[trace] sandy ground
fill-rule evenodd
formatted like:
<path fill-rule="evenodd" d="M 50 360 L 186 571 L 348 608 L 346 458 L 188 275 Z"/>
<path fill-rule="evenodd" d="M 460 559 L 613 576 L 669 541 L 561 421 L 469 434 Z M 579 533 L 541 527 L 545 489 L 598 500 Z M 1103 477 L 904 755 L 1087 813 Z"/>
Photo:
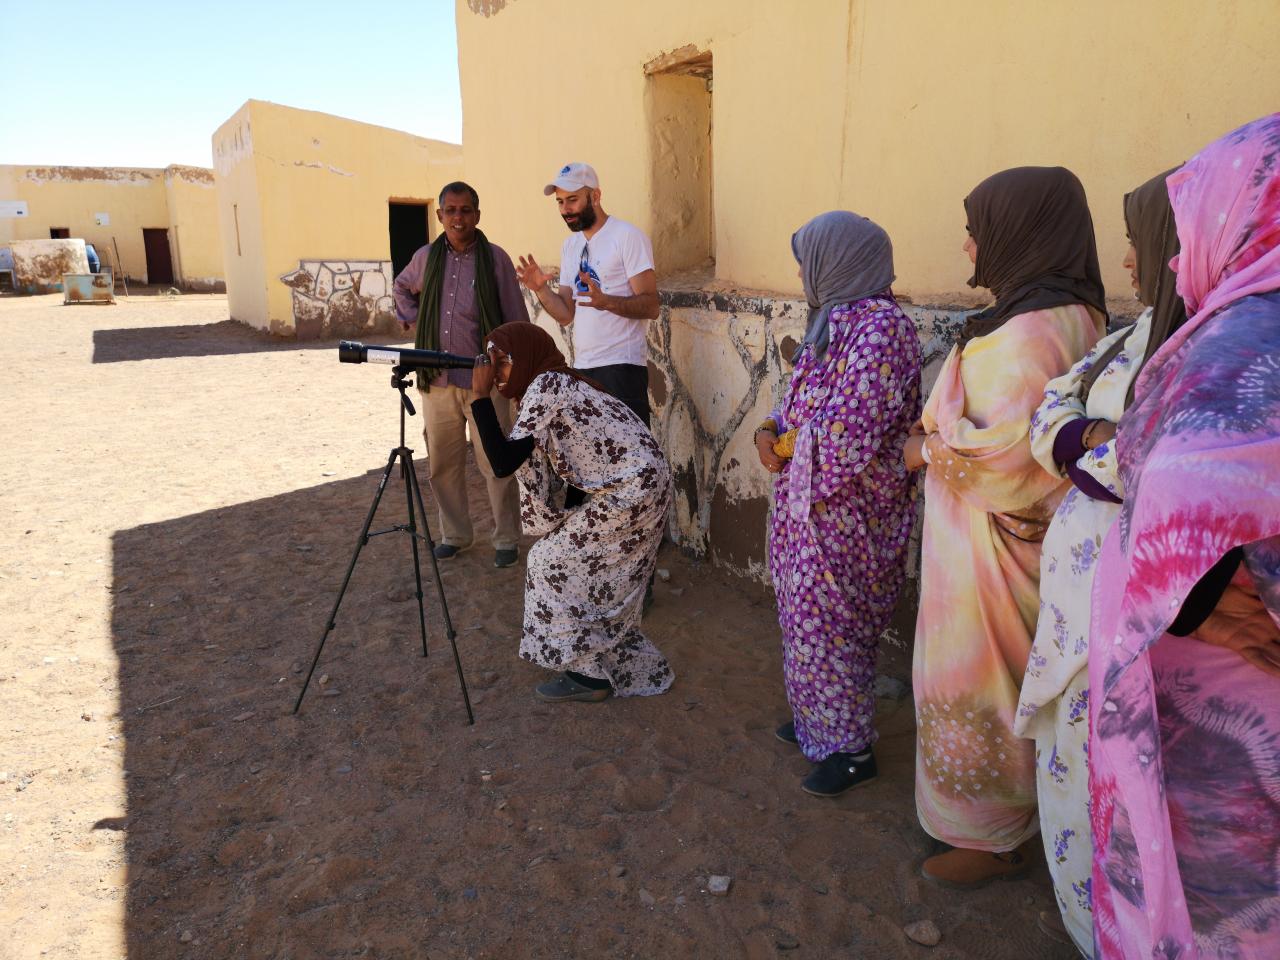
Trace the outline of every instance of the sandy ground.
<path fill-rule="evenodd" d="M 4 359 L 0 396 L 7 419 L 0 470 L 0 778 L 0 956 L 7 958 L 635 957 L 1070 958 L 1035 931 L 1034 916 L 1051 903 L 1046 870 L 966 895 L 936 889 L 918 877 L 918 862 L 934 848 L 915 821 L 912 797 L 913 729 L 910 700 L 881 700 L 880 780 L 831 802 L 800 793 L 806 762 L 771 734 L 784 712 L 773 605 L 763 589 L 730 581 L 666 548 L 659 565 L 670 570 L 645 627 L 675 664 L 677 685 L 663 698 L 548 706 L 530 696 L 542 671 L 515 658 L 523 589 L 520 570 L 495 571 L 486 544 L 445 565 L 444 580 L 478 722 L 468 726 L 435 602 L 428 608 L 431 656 L 421 658 L 407 538 L 376 538 L 361 559 L 311 691 L 299 717 L 289 714 L 396 432 L 396 407 L 385 367 L 338 366 L 333 345 L 280 344 L 229 321 L 223 297 L 137 297 L 113 307 L 62 307 L 59 297 L 0 298 Z M 929 918 L 943 937 L 933 949 L 907 940 L 903 925 Z M 393 482 L 377 527 L 403 519 L 403 490 Z M 733 877 L 727 897 L 705 893 L 710 874 Z"/>

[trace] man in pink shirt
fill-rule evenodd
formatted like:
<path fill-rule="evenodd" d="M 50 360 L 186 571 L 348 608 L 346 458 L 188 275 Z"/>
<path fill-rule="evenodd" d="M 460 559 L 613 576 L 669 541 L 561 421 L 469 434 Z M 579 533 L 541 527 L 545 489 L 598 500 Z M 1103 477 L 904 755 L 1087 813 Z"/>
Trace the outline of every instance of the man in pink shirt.
<path fill-rule="evenodd" d="M 415 330 L 415 347 L 471 356 L 484 352 L 483 337 L 500 323 L 529 320 L 512 261 L 503 249 L 490 243 L 478 227 L 480 212 L 477 192 L 465 182 L 448 183 L 440 193 L 437 214 L 443 232 L 433 243 L 418 250 L 395 280 L 393 292 L 398 318 L 404 331 Z M 472 544 L 474 537 L 466 485 L 466 431 L 469 423 L 473 453 L 486 483 L 495 525 L 492 537 L 495 567 L 515 565 L 521 531 L 517 488 L 514 478 L 495 478 L 471 416 L 471 370 L 447 370 L 428 380 L 427 372 L 418 373 L 431 491 L 439 506 L 442 535 L 434 553 L 439 560 L 448 560 Z M 492 399 L 505 431 L 511 429 L 511 403 L 494 391 Z"/>

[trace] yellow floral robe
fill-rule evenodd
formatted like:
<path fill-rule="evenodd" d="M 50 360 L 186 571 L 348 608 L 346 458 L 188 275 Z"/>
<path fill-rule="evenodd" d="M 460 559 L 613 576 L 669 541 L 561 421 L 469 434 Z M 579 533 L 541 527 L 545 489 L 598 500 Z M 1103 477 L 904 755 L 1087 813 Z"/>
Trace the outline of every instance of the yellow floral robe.
<path fill-rule="evenodd" d="M 1013 734 L 1014 715 L 1037 621 L 1040 541 L 1069 482 L 1046 472 L 1033 456 L 1029 439 L 1031 417 L 1043 399 L 1047 382 L 1067 372 L 1096 342 L 1103 332 L 1103 317 L 1083 306 L 1071 305 L 1017 315 L 991 334 L 973 340 L 947 357 L 923 414 L 931 463 L 926 474 L 920 606 L 915 639 L 913 678 L 918 724 L 916 802 L 921 825 L 934 837 L 957 847 L 998 852 L 1012 850 L 1037 832 L 1035 766 L 1032 743 Z"/>

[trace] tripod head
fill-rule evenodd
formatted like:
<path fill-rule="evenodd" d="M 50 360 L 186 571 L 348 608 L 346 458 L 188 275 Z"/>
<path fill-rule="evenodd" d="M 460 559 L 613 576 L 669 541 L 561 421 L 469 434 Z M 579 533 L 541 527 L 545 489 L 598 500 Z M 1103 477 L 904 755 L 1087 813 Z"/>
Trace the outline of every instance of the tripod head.
<path fill-rule="evenodd" d="M 397 365 L 392 368 L 391 386 L 399 391 L 403 394 L 411 382 L 407 377 L 413 371 L 401 365 Z M 414 415 L 415 411 L 411 403 L 410 404 L 405 396 L 405 400 L 408 405 L 410 415 Z"/>
<path fill-rule="evenodd" d="M 399 391 L 401 403 L 400 412 L 400 446 L 405 447 L 405 414 L 412 416 L 416 415 L 416 410 L 406 391 L 410 384 L 408 374 L 413 371 L 401 365 L 397 365 L 392 367 L 391 386 Z"/>

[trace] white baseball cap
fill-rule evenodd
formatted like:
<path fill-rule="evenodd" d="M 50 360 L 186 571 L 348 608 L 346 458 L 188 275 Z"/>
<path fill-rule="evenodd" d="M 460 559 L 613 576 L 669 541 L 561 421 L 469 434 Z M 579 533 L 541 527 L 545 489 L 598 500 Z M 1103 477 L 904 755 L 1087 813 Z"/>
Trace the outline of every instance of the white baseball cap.
<path fill-rule="evenodd" d="M 556 189 L 560 189 L 572 192 L 586 187 L 595 190 L 600 188 L 597 176 L 594 170 L 590 165 L 583 163 L 569 163 L 562 167 L 553 181 L 544 187 L 544 195 L 549 196 L 555 193 Z"/>

